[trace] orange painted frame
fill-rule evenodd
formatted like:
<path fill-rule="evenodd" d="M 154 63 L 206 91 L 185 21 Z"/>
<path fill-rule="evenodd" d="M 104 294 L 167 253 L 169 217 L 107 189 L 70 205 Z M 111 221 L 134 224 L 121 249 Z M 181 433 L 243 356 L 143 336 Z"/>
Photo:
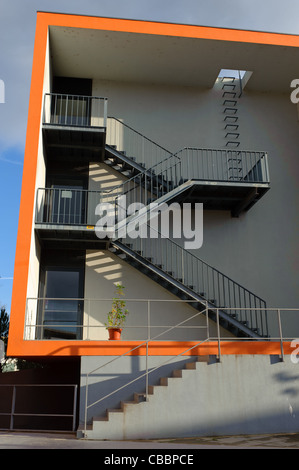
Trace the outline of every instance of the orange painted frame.
<path fill-rule="evenodd" d="M 72 15 L 54 13 L 38 12 L 37 17 L 28 118 L 19 219 L 19 224 L 16 249 L 8 347 L 8 356 L 24 357 L 53 356 L 116 355 L 121 354 L 135 346 L 139 342 L 118 342 L 112 345 L 107 342 L 51 341 L 24 341 L 23 335 L 25 316 L 28 274 L 33 215 L 35 183 L 42 103 L 44 68 L 46 57 L 46 52 L 48 29 L 50 25 L 79 28 L 96 29 L 166 36 L 187 37 L 225 41 L 254 43 L 295 47 L 299 47 L 299 36 L 273 33 L 259 32 L 177 24 Z M 224 354 L 279 354 L 280 350 L 279 343 L 263 342 L 224 342 L 222 348 Z M 160 342 L 151 348 L 151 354 L 177 354 L 187 348 L 184 343 L 168 342 Z M 217 354 L 217 344 L 207 343 L 211 354 Z M 205 346 L 193 352 L 199 354 L 208 354 Z M 289 343 L 285 343 L 286 354 L 291 353 Z M 137 354 L 141 354 L 142 348 Z"/>

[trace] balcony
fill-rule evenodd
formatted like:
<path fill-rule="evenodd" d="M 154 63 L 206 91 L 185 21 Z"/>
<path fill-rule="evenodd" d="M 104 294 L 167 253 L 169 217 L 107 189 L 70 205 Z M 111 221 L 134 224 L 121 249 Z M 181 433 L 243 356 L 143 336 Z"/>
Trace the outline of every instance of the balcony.
<path fill-rule="evenodd" d="M 35 224 L 35 229 L 40 239 L 50 247 L 56 247 L 57 242 L 61 248 L 64 243 L 74 249 L 91 249 L 106 248 L 107 244 L 107 240 L 101 240 L 96 236 L 94 228 L 99 217 L 95 215 L 95 208 L 103 199 L 103 193 L 100 191 L 91 191 L 79 189 L 67 188 L 40 188 L 37 190 Z"/>
<path fill-rule="evenodd" d="M 47 158 L 52 160 L 75 161 L 73 160 L 90 161 L 101 161 L 104 157 L 105 140 L 107 120 L 107 98 L 98 97 L 47 93 L 44 97 L 42 128 Z"/>
<path fill-rule="evenodd" d="M 182 194 L 181 199 L 190 202 L 202 202 L 205 210 L 230 210 L 233 217 L 237 217 L 243 212 L 248 211 L 270 188 L 270 183 L 267 153 L 262 151 L 245 151 L 241 150 L 185 148 L 175 155 L 180 158 L 181 164 L 181 175 L 180 184 L 190 182 L 186 187 L 186 191 Z"/>
<path fill-rule="evenodd" d="M 99 217 L 95 213 L 98 203 L 108 203 L 113 205 L 115 218 L 119 221 L 121 216 L 121 224 L 127 224 L 128 220 L 123 214 L 128 208 L 129 204 L 138 202 L 147 207 L 145 212 L 149 215 L 151 209 L 150 202 L 165 203 L 176 201 L 201 202 L 205 210 L 226 210 L 236 217 L 250 209 L 270 188 L 267 153 L 263 152 L 203 149 L 185 149 L 176 155 L 172 155 L 150 169 L 146 169 L 123 183 L 108 190 L 96 191 L 91 191 L 69 187 L 57 188 L 38 188 L 37 193 L 35 227 L 40 238 L 54 242 L 68 240 L 98 248 L 100 240 L 96 235 L 94 230 Z M 120 196 L 125 196 L 125 202 L 120 202 Z M 101 240 L 106 248 L 105 242 L 104 236 Z"/>

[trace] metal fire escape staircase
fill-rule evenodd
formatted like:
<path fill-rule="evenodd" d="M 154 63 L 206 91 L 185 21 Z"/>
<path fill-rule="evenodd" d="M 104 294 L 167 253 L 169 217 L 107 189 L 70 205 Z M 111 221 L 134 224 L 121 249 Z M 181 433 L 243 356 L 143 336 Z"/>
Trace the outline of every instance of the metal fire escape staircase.
<path fill-rule="evenodd" d="M 183 201 L 185 195 L 193 184 L 192 180 L 183 177 L 182 160 L 178 155 L 172 154 L 150 140 L 148 144 L 156 150 L 152 161 L 156 162 L 151 166 L 146 164 L 148 160 L 145 155 L 141 162 L 136 158 L 132 159 L 114 146 L 107 144 L 106 149 L 106 161 L 117 170 L 124 171 L 129 170 L 134 175 L 121 185 L 104 193 L 102 201 L 113 202 L 116 216 L 116 224 L 114 228 L 114 237 L 111 241 L 109 250 L 114 253 L 180 298 L 189 301 L 193 307 L 200 311 L 208 306 L 209 318 L 214 319 L 218 310 L 221 325 L 235 335 L 255 338 L 268 337 L 266 305 L 265 301 L 185 249 L 153 227 L 150 222 L 152 217 L 156 215 L 154 202 L 158 205 L 168 202 Z M 128 232 L 129 224 L 141 227 L 148 232 L 152 229 L 151 236 L 132 238 Z M 133 203 L 140 203 L 144 206 L 142 210 L 125 217 L 127 206 Z"/>
<path fill-rule="evenodd" d="M 113 228 L 114 237 L 107 242 L 109 249 L 181 298 L 190 300 L 195 308 L 202 310 L 208 304 L 210 317 L 215 317 L 217 308 L 223 326 L 237 335 L 258 338 L 268 336 L 266 305 L 263 300 L 233 280 L 158 232 L 156 238 L 132 238 L 127 236 L 129 223 L 147 226 L 154 214 L 152 201 L 158 204 L 178 202 L 202 202 L 205 209 L 230 210 L 233 216 L 238 216 L 242 212 L 248 210 L 269 188 L 267 153 L 226 149 L 209 149 L 187 148 L 174 154 L 115 118 L 108 118 L 105 133 L 105 142 L 104 151 L 92 149 L 92 161 L 102 161 L 127 178 L 125 182 L 109 190 L 96 191 L 41 188 L 37 191 L 36 214 L 36 223 L 35 228 L 39 237 L 48 244 L 58 236 L 73 243 L 80 241 L 80 246 L 88 246 L 87 234 L 93 236 L 93 244 L 100 241 L 95 235 L 98 217 L 95 213 L 95 208 L 99 202 L 113 204 L 116 216 L 116 224 Z M 128 216 L 126 209 L 131 203 L 139 203 L 143 205 L 143 210 Z M 235 174 L 230 171 L 231 159 L 238 159 L 241 170 Z M 58 208 L 58 215 L 53 212 L 53 200 Z M 65 202 L 74 200 L 72 207 Z M 125 207 L 122 207 L 123 201 L 122 196 L 125 196 Z M 76 134 L 77 130 L 74 126 L 71 133 Z M 78 209 L 80 218 L 75 217 Z M 72 241 L 70 232 L 75 234 Z M 71 211 L 71 218 L 66 211 Z M 90 230 L 94 226 L 94 232 Z"/>

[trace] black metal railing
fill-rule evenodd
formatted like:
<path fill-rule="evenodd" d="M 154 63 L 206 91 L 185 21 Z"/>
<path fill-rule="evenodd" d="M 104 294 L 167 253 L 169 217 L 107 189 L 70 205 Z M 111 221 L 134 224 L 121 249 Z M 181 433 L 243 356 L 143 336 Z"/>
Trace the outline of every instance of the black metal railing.
<path fill-rule="evenodd" d="M 251 330 L 264 337 L 268 337 L 268 328 L 266 302 L 261 298 L 243 286 L 182 247 L 173 240 L 163 235 L 158 231 L 151 224 L 147 224 L 147 231 L 143 231 L 143 238 L 139 237 L 133 238 L 128 235 L 119 240 L 123 244 L 143 258 L 151 263 L 180 283 L 189 288 L 210 304 L 221 309 L 229 308 L 229 315 L 248 327 Z M 153 236 L 153 232 L 156 232 L 156 236 Z"/>
<path fill-rule="evenodd" d="M 52 93 L 47 93 L 44 95 L 43 118 L 43 124 L 48 124 L 62 126 L 93 127 L 106 127 L 107 123 L 107 98 L 101 97 L 75 95 Z"/>
<path fill-rule="evenodd" d="M 179 151 L 176 155 L 180 157 L 182 164 L 182 178 L 209 181 L 241 183 L 269 183 L 269 179 L 268 156 L 266 152 L 262 151 L 229 150 L 227 149 L 212 149 L 192 148 L 188 147 Z"/>
<path fill-rule="evenodd" d="M 94 191 L 79 189 L 73 189 L 72 187 L 60 188 L 38 188 L 36 199 L 36 211 L 35 222 L 39 224 L 76 225 L 96 225 L 99 217 L 95 211 L 99 203 L 109 205 L 114 212 L 115 222 L 119 221 L 125 212 L 126 218 L 128 206 L 134 203 L 140 203 L 146 206 L 151 202 L 167 194 L 173 189 L 179 186 L 180 174 L 180 160 L 176 157 L 172 155 L 150 169 L 140 173 L 121 184 L 110 189 L 98 191 Z M 125 200 L 120 198 L 125 196 Z"/>
<path fill-rule="evenodd" d="M 172 153 L 163 147 L 133 128 L 114 117 L 109 116 L 107 121 L 106 144 L 115 148 L 119 152 L 125 154 L 128 158 L 132 159 L 141 165 L 145 169 L 149 169 L 171 157 Z"/>
<path fill-rule="evenodd" d="M 76 427 L 77 393 L 78 386 L 74 384 L 0 384 L 0 394 L 1 398 L 0 415 L 0 430 L 40 430 L 75 431 Z"/>
<path fill-rule="evenodd" d="M 71 188 L 40 188 L 37 190 L 36 205 L 36 210 L 35 223 L 40 224 L 71 225 L 95 225 L 98 218 L 95 213 L 96 206 L 102 201 L 103 193 L 100 191 L 91 191 L 79 189 L 75 189 Z"/>

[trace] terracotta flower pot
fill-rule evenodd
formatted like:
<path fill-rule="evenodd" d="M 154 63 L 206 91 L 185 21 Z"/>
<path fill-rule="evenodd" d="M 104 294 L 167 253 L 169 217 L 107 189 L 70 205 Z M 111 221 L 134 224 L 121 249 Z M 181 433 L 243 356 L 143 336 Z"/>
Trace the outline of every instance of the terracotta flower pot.
<path fill-rule="evenodd" d="M 122 329 L 120 328 L 108 328 L 109 334 L 109 340 L 119 340 L 121 339 L 121 335 Z"/>

